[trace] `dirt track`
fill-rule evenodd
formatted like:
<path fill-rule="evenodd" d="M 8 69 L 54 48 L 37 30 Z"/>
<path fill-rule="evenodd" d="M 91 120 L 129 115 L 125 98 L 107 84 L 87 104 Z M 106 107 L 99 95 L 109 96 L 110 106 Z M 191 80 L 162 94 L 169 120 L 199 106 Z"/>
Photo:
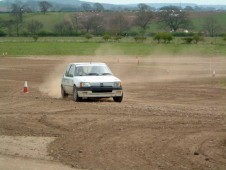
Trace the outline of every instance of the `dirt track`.
<path fill-rule="evenodd" d="M 99 100 L 76 103 L 70 98 L 64 100 L 59 98 L 59 79 L 66 64 L 71 61 L 80 61 L 91 60 L 89 57 L 59 58 L 55 57 L 47 58 L 1 58 L 0 59 L 0 162 L 0 169 L 7 169 L 7 165 L 3 164 L 7 158 L 14 161 L 18 169 L 22 165 L 19 160 L 28 161 L 26 168 L 35 160 L 43 166 L 42 160 L 50 164 L 54 162 L 59 169 L 63 169 L 59 163 L 66 165 L 65 169 L 77 168 L 82 169 L 183 169 L 226 169 L 226 87 L 221 84 L 226 75 L 226 59 L 218 57 L 212 58 L 187 57 L 179 58 L 147 58 L 139 59 L 139 66 L 137 59 L 127 57 L 123 59 L 111 58 L 92 58 L 93 61 L 102 61 L 107 63 L 115 74 L 123 81 L 125 98 L 122 103 L 114 103 L 112 99 Z M 24 81 L 28 81 L 29 89 L 29 94 L 22 93 Z M 216 76 L 212 78 L 210 72 L 216 70 Z"/>

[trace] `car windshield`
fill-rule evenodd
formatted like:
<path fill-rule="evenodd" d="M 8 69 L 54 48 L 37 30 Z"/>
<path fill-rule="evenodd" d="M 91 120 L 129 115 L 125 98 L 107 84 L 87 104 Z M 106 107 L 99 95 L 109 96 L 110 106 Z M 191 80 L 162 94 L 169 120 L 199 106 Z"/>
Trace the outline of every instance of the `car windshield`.
<path fill-rule="evenodd" d="M 112 75 L 112 73 L 108 67 L 103 65 L 104 66 L 100 66 L 96 65 L 97 66 L 77 66 L 75 71 L 75 75 L 78 76 L 101 76 Z"/>

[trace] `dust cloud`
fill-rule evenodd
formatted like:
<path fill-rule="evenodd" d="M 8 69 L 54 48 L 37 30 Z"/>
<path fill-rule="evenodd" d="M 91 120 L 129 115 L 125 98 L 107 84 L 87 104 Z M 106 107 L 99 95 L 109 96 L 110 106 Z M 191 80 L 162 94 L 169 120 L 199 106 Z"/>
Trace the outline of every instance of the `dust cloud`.
<path fill-rule="evenodd" d="M 60 86 L 63 73 L 66 68 L 66 63 L 58 65 L 44 78 L 44 82 L 40 85 L 39 90 L 41 92 L 51 97 L 56 98 L 60 98 L 61 96 Z"/>
<path fill-rule="evenodd" d="M 225 72 L 225 63 L 222 63 L 222 57 L 214 57 L 192 56 L 188 56 L 188 54 L 185 55 L 175 56 L 160 55 L 158 54 L 147 56 L 139 57 L 141 56 L 125 56 L 120 49 L 111 48 L 105 44 L 98 48 L 95 53 L 96 54 L 95 59 L 101 56 L 102 60 L 100 61 L 106 62 L 110 67 L 115 75 L 121 79 L 125 83 L 142 82 L 140 83 L 151 82 L 174 81 L 187 80 L 197 78 L 211 77 L 214 73 L 218 72 L 218 76 L 223 72 Z"/>
<path fill-rule="evenodd" d="M 114 56 L 120 56 L 124 55 L 123 51 L 121 49 L 117 48 L 112 49 L 112 44 L 111 46 L 107 44 L 102 44 L 95 52 L 95 56 L 98 57 L 102 56 L 103 58 L 103 56 L 106 57 L 110 57 L 112 58 Z"/>
<path fill-rule="evenodd" d="M 185 81 L 193 80 L 199 78 L 205 78 L 212 77 L 214 72 L 219 77 L 225 73 L 225 67 L 226 63 L 222 63 L 219 57 L 212 58 L 202 57 L 193 56 L 195 57 L 179 56 L 181 57 L 169 56 L 150 56 L 148 57 L 130 57 L 126 58 L 120 57 L 119 63 L 111 65 L 114 74 L 118 76 L 126 84 L 138 82 L 138 83 L 153 82 L 176 81 L 182 81 L 187 80 Z"/>
<path fill-rule="evenodd" d="M 68 57 L 60 59 L 61 62 L 54 67 L 53 68 L 43 79 L 43 83 L 40 85 L 39 90 L 39 91 L 48 96 L 54 98 L 61 98 L 61 87 L 60 89 L 61 81 L 62 77 L 69 63 L 75 62 L 79 62 L 77 61 L 81 59 L 79 58 L 71 57 Z"/>
<path fill-rule="evenodd" d="M 69 63 L 80 62 L 89 62 L 93 59 L 92 58 L 91 56 L 85 56 L 81 57 L 65 57 L 61 59 L 60 58 L 61 63 L 54 66 L 52 70 L 43 78 L 43 81 L 40 86 L 39 89 L 40 92 L 53 98 L 61 98 L 61 87 L 60 89 L 61 81 L 62 77 Z"/>
<path fill-rule="evenodd" d="M 51 97 L 56 98 L 60 98 L 61 96 L 60 89 L 61 79 L 64 72 L 69 62 L 103 62 L 107 64 L 110 68 L 115 76 L 122 80 L 123 84 L 127 85 L 140 83 L 162 82 L 169 81 L 193 81 L 194 79 L 203 78 L 213 77 L 213 73 L 215 74 L 214 76 L 218 77 L 225 76 L 226 69 L 225 66 L 226 65 L 225 60 L 222 60 L 222 57 L 202 57 L 194 56 L 190 57 L 186 56 L 145 56 L 147 57 L 129 56 L 117 55 L 118 51 L 113 55 L 112 49 L 108 49 L 106 54 L 106 52 L 102 46 L 100 49 L 98 49 L 95 56 L 89 56 L 71 57 L 63 58 L 61 64 L 56 65 L 54 69 L 44 78 L 44 82 L 41 84 L 39 89 L 42 93 L 46 94 Z M 111 53 L 110 57 L 107 53 Z M 101 53 L 105 53 L 102 55 Z"/>

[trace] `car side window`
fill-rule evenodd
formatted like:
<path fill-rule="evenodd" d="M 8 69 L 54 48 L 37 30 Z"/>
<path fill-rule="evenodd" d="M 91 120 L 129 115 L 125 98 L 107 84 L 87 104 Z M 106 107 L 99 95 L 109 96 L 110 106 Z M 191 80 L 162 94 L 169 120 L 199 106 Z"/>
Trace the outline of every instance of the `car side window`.
<path fill-rule="evenodd" d="M 71 65 L 65 75 L 68 77 L 73 77 L 74 75 L 75 69 L 74 65 Z"/>
<path fill-rule="evenodd" d="M 70 67 L 72 66 L 70 65 L 69 65 L 66 70 L 65 72 L 65 76 L 68 77 Z"/>

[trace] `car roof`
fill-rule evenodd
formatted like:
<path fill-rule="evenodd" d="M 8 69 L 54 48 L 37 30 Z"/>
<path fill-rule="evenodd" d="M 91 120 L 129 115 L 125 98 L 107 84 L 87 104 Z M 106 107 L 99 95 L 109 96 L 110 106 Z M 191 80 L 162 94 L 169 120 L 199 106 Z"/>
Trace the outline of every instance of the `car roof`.
<path fill-rule="evenodd" d="M 98 65 L 101 66 L 105 65 L 103 66 L 107 65 L 105 63 L 95 62 L 85 62 L 81 63 L 71 63 L 69 64 L 73 64 L 77 66 L 95 66 L 93 65 L 98 66 Z"/>

